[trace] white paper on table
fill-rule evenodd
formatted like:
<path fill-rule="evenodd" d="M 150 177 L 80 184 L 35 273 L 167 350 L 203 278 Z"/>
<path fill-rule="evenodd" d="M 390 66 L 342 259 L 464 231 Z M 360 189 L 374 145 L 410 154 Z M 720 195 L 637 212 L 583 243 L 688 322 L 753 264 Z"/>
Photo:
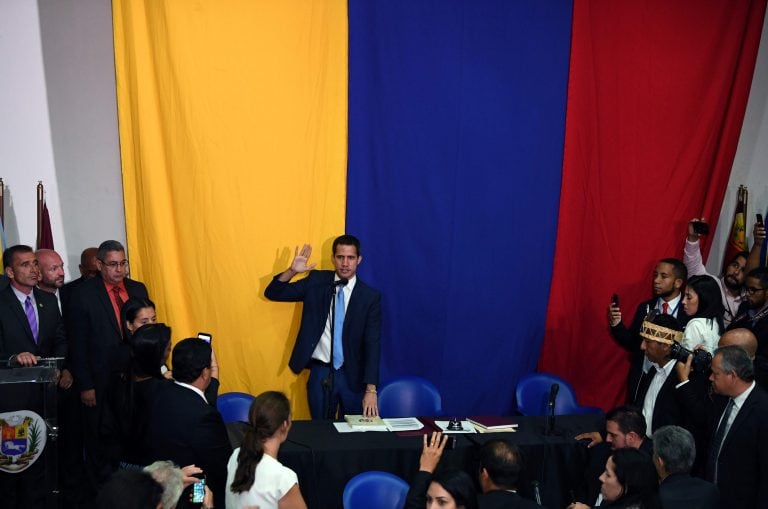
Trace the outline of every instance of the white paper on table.
<path fill-rule="evenodd" d="M 333 424 L 337 431 L 337 432 L 342 433 L 365 432 L 368 431 L 389 431 L 386 427 L 375 426 L 363 427 L 354 427 L 354 428 L 345 422 L 334 422 Z"/>
<path fill-rule="evenodd" d="M 447 434 L 470 433 L 476 433 L 476 429 L 474 427 L 469 421 L 465 420 L 460 421 L 461 427 L 462 425 L 462 430 L 458 431 L 449 430 L 447 429 L 450 421 L 439 421 L 435 420 L 435 425 L 439 427 L 443 433 Z"/>
<path fill-rule="evenodd" d="M 406 418 L 384 418 L 383 420 L 391 432 L 405 431 L 416 431 L 421 429 L 424 427 L 423 423 L 414 417 L 408 417 Z"/>

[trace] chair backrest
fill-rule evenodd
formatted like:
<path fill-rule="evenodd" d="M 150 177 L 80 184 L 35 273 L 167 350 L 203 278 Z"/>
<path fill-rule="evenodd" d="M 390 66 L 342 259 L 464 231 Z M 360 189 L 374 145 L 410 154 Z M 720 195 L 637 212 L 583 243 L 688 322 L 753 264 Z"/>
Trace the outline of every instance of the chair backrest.
<path fill-rule="evenodd" d="M 384 417 L 438 416 L 442 415 L 442 406 L 440 393 L 433 383 L 426 379 L 415 376 L 404 376 L 392 380 L 384 385 L 378 392 L 378 404 L 379 414 Z"/>
<path fill-rule="evenodd" d="M 240 392 L 229 392 L 218 395 L 216 405 L 225 423 L 234 422 L 248 422 L 248 415 L 251 403 L 256 398 L 253 395 Z"/>
<path fill-rule="evenodd" d="M 519 380 L 516 390 L 517 410 L 524 415 L 541 416 L 548 414 L 547 405 L 552 384 L 556 383 L 560 385 L 555 404 L 555 415 L 580 413 L 573 388 L 563 379 L 555 375 L 547 373 L 532 373 Z"/>
<path fill-rule="evenodd" d="M 358 474 L 348 481 L 343 492 L 343 509 L 403 509 L 409 486 L 404 480 L 388 472 L 376 471 L 369 471 Z"/>

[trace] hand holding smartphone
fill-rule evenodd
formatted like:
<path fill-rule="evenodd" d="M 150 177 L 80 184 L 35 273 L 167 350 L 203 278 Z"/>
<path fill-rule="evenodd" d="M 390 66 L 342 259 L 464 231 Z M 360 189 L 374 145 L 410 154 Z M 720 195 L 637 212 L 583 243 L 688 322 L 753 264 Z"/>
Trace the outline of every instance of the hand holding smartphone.
<path fill-rule="evenodd" d="M 210 333 L 200 332 L 199 332 L 197 336 L 198 338 L 203 340 L 210 344 L 212 343 L 212 336 Z"/>

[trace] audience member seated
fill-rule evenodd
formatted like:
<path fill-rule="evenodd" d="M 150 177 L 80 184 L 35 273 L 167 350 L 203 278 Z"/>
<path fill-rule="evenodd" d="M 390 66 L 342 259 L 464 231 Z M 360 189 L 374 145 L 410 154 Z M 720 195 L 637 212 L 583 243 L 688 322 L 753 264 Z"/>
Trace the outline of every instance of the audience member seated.
<path fill-rule="evenodd" d="M 646 434 L 646 421 L 639 408 L 630 405 L 626 405 L 611 410 L 606 415 L 605 443 L 599 432 L 583 433 L 576 436 L 576 440 L 592 440 L 588 445 L 591 451 L 589 464 L 585 471 L 584 486 L 576 492 L 579 500 L 599 506 L 602 501 L 600 477 L 605 469 L 605 465 L 612 452 L 619 449 L 628 448 L 639 449 L 650 456 L 653 451 L 653 444 Z"/>
<path fill-rule="evenodd" d="M 496 439 L 487 442 L 481 446 L 479 453 L 479 482 L 482 493 L 478 498 L 478 505 L 480 509 L 502 509 L 506 508 L 535 509 L 541 508 L 535 502 L 523 498 L 517 494 L 517 486 L 519 475 L 523 467 L 523 463 L 520 451 L 516 446 L 504 440 Z"/>
<path fill-rule="evenodd" d="M 645 453 L 637 449 L 625 448 L 614 451 L 607 461 L 604 472 L 600 477 L 603 503 L 598 507 L 605 508 L 660 509 L 661 505 L 658 496 L 658 477 L 651 458 Z M 587 505 L 578 502 L 568 506 L 568 509 L 589 509 Z"/>
<path fill-rule="evenodd" d="M 170 351 L 171 329 L 163 324 L 152 323 L 139 327 L 128 339 L 130 350 L 129 370 L 125 373 L 115 373 L 107 391 L 107 403 L 103 406 L 104 414 L 101 418 L 101 437 L 105 453 L 113 468 L 141 468 L 152 454 L 146 447 L 145 438 L 149 427 L 148 414 L 159 386 L 170 382 L 164 379 L 161 373 L 161 368 Z"/>
<path fill-rule="evenodd" d="M 762 387 L 768 387 L 768 268 L 764 267 L 752 270 L 748 273 L 745 280 L 746 296 L 739 309 L 736 317 L 727 329 L 746 328 L 752 331 L 758 340 L 758 350 L 754 361 L 755 369 L 755 378 Z"/>
<path fill-rule="evenodd" d="M 306 505 L 300 492 L 297 475 L 277 460 L 280 445 L 286 440 L 291 425 L 290 406 L 289 401 L 283 393 L 270 391 L 257 396 L 251 405 L 249 412 L 249 428 L 246 432 L 241 446 L 232 453 L 227 466 L 226 495 L 226 508 L 237 509 L 255 505 L 262 509 L 306 509 Z"/>
<path fill-rule="evenodd" d="M 162 502 L 163 488 L 150 474 L 137 470 L 121 470 L 111 476 L 99 491 L 95 504 L 95 509 L 160 509 L 164 507 Z"/>
<path fill-rule="evenodd" d="M 714 280 L 718 286 L 721 300 L 724 308 L 723 323 L 727 327 L 736 316 L 738 308 L 745 298 L 744 281 L 746 272 L 745 268 L 749 253 L 743 251 L 735 255 L 729 262 L 721 276 Z M 690 276 L 706 275 L 712 277 L 714 276 L 707 272 L 702 259 L 699 239 L 701 235 L 694 232 L 693 223 L 698 222 L 707 222 L 702 218 L 693 218 L 688 225 L 688 233 L 684 249 L 683 260 Z"/>
<path fill-rule="evenodd" d="M 201 339 L 187 338 L 176 344 L 173 350 L 173 364 L 175 381 L 157 384 L 157 389 L 147 420 L 149 424 L 143 447 L 151 454 L 144 464 L 166 459 L 181 465 L 196 465 L 205 472 L 207 484 L 213 493 L 216 507 L 224 507 L 227 461 L 232 452 L 223 420 L 217 409 L 206 400 L 204 392 L 211 382 L 211 369 L 212 355 L 211 346 Z M 182 496 L 179 506 L 186 503 L 186 497 Z"/>
<path fill-rule="evenodd" d="M 691 318 L 685 327 L 682 344 L 686 348 L 692 351 L 698 346 L 711 353 L 716 349 L 720 336 L 724 330 L 723 319 L 724 309 L 720 289 L 715 279 L 707 275 L 691 276 L 686 287 L 683 302 L 684 311 Z"/>
<path fill-rule="evenodd" d="M 716 486 L 701 479 L 689 476 L 696 456 L 696 449 L 693 435 L 683 428 L 676 426 L 664 426 L 655 432 L 653 436 L 653 460 L 660 480 L 659 495 L 663 509 L 717 509 L 719 505 L 719 492 Z"/>

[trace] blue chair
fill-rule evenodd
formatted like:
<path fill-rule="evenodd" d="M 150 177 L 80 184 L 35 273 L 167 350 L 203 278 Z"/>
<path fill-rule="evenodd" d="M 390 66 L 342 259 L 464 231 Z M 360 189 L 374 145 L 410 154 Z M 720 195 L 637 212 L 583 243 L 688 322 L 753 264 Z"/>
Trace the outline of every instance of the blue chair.
<path fill-rule="evenodd" d="M 577 403 L 574 390 L 567 381 L 555 375 L 547 373 L 532 373 L 519 380 L 516 391 L 517 408 L 520 413 L 527 416 L 543 416 L 548 414 L 547 406 L 551 387 L 554 382 L 560 385 L 555 404 L 555 415 L 601 413 L 601 408 L 581 406 Z"/>
<path fill-rule="evenodd" d="M 398 417 L 433 416 L 442 416 L 442 401 L 438 389 L 428 380 L 415 376 L 405 376 L 391 380 L 378 391 L 378 407 L 380 416 L 385 418 Z"/>
<path fill-rule="evenodd" d="M 390 473 L 379 471 L 369 471 L 358 474 L 348 481 L 343 492 L 343 509 L 403 509 L 409 486 L 404 480 Z"/>
<path fill-rule="evenodd" d="M 251 403 L 256 398 L 253 395 L 240 392 L 228 392 L 220 394 L 217 398 L 216 405 L 225 423 L 234 422 L 248 422 L 248 415 Z"/>

